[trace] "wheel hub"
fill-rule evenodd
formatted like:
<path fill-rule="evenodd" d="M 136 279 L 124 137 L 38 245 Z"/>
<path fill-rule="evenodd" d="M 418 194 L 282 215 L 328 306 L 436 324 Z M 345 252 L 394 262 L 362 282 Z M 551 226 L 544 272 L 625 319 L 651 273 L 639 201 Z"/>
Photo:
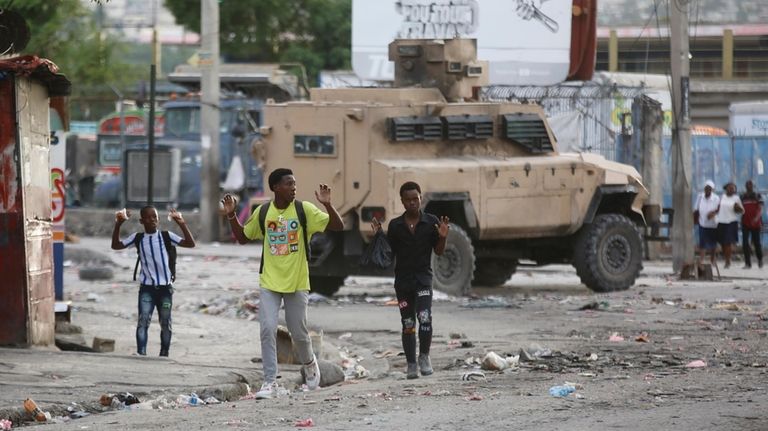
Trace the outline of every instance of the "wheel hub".
<path fill-rule="evenodd" d="M 451 279 L 459 273 L 460 269 L 461 258 L 455 247 L 447 246 L 442 255 L 437 257 L 437 275 L 442 279 Z"/>
<path fill-rule="evenodd" d="M 602 255 L 602 260 L 606 269 L 612 273 L 620 273 L 624 271 L 628 268 L 631 258 L 631 248 L 629 242 L 624 236 L 618 235 L 613 235 L 608 237 L 603 248 Z"/>

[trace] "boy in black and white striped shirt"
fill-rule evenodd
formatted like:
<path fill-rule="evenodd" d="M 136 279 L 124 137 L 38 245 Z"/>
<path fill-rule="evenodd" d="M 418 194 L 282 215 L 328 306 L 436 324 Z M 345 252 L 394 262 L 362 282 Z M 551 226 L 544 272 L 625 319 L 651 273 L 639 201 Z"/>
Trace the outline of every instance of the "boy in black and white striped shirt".
<path fill-rule="evenodd" d="M 169 252 L 171 246 L 194 247 L 195 241 L 181 214 L 173 208 L 168 216 L 176 222 L 184 234 L 184 239 L 172 232 L 163 232 L 158 230 L 159 222 L 157 210 L 152 206 L 144 206 L 140 212 L 140 222 L 144 227 L 144 233 L 134 233 L 120 241 L 120 227 L 130 216 L 130 212 L 126 210 L 117 212 L 112 238 L 111 249 L 120 250 L 132 246 L 136 246 L 141 269 L 139 277 L 140 285 L 138 304 L 138 323 L 136 333 L 138 355 L 146 355 L 147 333 L 154 309 L 157 308 L 161 327 L 161 343 L 160 356 L 168 356 L 172 332 L 171 325 L 171 317 L 174 274 L 171 267 L 172 263 Z"/>

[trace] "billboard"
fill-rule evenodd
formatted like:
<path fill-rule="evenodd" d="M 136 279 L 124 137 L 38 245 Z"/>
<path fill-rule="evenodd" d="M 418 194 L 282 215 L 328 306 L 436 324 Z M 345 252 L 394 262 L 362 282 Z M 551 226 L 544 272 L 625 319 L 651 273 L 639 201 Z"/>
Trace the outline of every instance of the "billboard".
<path fill-rule="evenodd" d="M 489 60 L 489 79 L 491 84 L 522 85 L 551 85 L 564 81 L 568 74 L 570 59 L 572 0 L 353 0 L 352 61 L 354 71 L 360 78 L 368 80 L 394 80 L 394 64 L 388 60 L 387 45 L 396 38 L 411 39 L 449 39 L 457 37 L 478 39 L 478 60 Z"/>

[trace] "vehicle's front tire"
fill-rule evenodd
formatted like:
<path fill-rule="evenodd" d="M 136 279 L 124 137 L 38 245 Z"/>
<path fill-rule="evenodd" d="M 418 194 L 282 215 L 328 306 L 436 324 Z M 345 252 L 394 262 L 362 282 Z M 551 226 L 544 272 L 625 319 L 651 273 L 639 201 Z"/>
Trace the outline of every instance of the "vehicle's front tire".
<path fill-rule="evenodd" d="M 517 260 L 497 259 L 477 259 L 472 286 L 497 287 L 503 285 L 515 273 L 518 264 Z"/>
<path fill-rule="evenodd" d="M 329 297 L 336 293 L 343 285 L 346 277 L 338 276 L 324 276 L 310 275 L 310 282 L 311 292 L 316 292 Z"/>
<path fill-rule="evenodd" d="M 471 287 L 475 265 L 474 247 L 467 233 L 458 225 L 451 223 L 443 255 L 439 256 L 432 254 L 433 288 L 451 295 L 460 296 L 467 294 Z"/>
<path fill-rule="evenodd" d="M 633 285 L 642 267 L 642 239 L 636 226 L 628 217 L 618 214 L 602 214 L 595 217 L 592 223 L 584 225 L 578 235 L 575 245 L 573 263 L 582 282 L 590 289 L 596 292 L 606 292 L 626 290 Z"/>

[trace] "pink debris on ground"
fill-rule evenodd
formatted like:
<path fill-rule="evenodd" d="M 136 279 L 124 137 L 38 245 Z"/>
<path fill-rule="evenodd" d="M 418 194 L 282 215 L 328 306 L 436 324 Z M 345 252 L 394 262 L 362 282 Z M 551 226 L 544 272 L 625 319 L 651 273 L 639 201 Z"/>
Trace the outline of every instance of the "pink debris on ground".
<path fill-rule="evenodd" d="M 705 361 L 701 360 L 695 360 L 686 364 L 686 368 L 702 368 L 707 367 L 707 363 Z"/>
<path fill-rule="evenodd" d="M 304 420 L 297 420 L 294 424 L 295 427 L 312 427 L 314 426 L 314 422 L 312 418 L 308 418 Z"/>

